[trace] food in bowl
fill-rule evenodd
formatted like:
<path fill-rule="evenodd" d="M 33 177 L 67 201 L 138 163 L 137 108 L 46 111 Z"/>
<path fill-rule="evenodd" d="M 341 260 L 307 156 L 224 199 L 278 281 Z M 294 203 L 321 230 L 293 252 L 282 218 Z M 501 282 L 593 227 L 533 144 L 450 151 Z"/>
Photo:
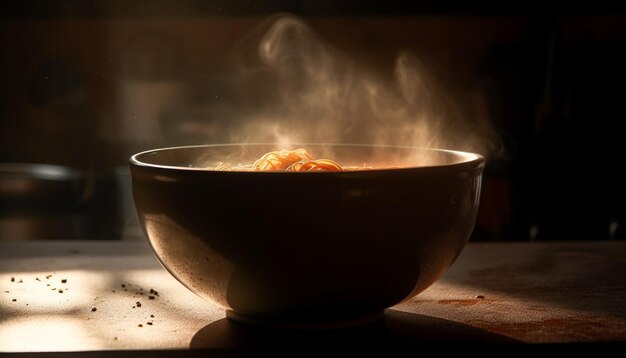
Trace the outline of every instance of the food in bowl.
<path fill-rule="evenodd" d="M 272 151 L 264 154 L 260 158 L 250 165 L 242 165 L 234 167 L 227 163 L 221 163 L 214 169 L 224 171 L 238 170 L 261 171 L 293 171 L 297 172 L 320 171 L 339 171 L 343 170 L 339 164 L 329 159 L 315 159 L 304 147 L 292 150 L 284 149 L 276 151 Z"/>
<path fill-rule="evenodd" d="M 133 155 L 130 161 L 135 205 L 142 226 L 158 259 L 169 272 L 192 291 L 225 309 L 229 318 L 245 322 L 279 326 L 345 323 L 361 323 L 381 316 L 384 309 L 412 298 L 432 284 L 454 262 L 471 234 L 477 213 L 484 158 L 474 153 L 410 147 L 326 144 L 298 145 L 288 149 L 306 148 L 309 153 L 319 153 L 319 158 L 329 158 L 342 167 L 360 167 L 364 170 L 296 171 L 273 170 L 259 171 L 234 169 L 255 162 L 265 153 L 284 149 L 274 144 L 228 144 L 157 149 Z M 233 163 L 230 171 L 218 170 L 220 163 Z"/>

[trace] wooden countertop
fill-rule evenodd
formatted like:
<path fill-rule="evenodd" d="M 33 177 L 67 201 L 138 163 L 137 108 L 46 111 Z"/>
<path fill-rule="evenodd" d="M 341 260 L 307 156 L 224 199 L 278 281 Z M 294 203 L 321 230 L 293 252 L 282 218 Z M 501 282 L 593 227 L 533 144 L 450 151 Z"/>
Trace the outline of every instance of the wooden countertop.
<path fill-rule="evenodd" d="M 626 242 L 510 243 L 470 243 L 448 273 L 435 284 L 417 297 L 388 310 L 383 320 L 370 326 L 332 331 L 281 331 L 248 327 L 228 321 L 220 309 L 194 295 L 179 283 L 160 266 L 145 242 L 0 241 L 0 352 L 109 351 L 190 349 L 214 349 L 270 347 L 288 342 L 325 344 L 376 344 L 428 342 L 526 342 L 530 343 L 626 341 Z"/>

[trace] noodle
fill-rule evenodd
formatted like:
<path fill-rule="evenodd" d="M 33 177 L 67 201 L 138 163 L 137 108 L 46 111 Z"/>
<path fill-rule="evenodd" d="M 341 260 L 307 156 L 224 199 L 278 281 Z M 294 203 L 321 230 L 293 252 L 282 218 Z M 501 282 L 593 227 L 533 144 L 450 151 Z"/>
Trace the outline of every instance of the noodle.
<path fill-rule="evenodd" d="M 337 163 L 331 160 L 327 159 L 317 159 L 319 160 L 300 161 L 292 164 L 285 170 L 290 171 L 340 171 L 343 169 Z"/>
<path fill-rule="evenodd" d="M 313 159 L 306 149 L 301 148 L 294 150 L 284 150 L 269 152 L 264 155 L 252 165 L 252 170 L 255 171 L 287 170 L 289 167 L 298 162 Z"/>
<path fill-rule="evenodd" d="M 300 148 L 293 150 L 282 150 L 269 152 L 265 154 L 246 169 L 253 171 L 283 171 L 302 172 L 325 171 L 340 171 L 344 170 L 339 164 L 329 159 L 314 159 L 306 149 Z M 220 171 L 232 171 L 233 167 L 227 163 L 221 162 L 213 170 Z M 243 169 L 239 167 L 235 169 Z"/>

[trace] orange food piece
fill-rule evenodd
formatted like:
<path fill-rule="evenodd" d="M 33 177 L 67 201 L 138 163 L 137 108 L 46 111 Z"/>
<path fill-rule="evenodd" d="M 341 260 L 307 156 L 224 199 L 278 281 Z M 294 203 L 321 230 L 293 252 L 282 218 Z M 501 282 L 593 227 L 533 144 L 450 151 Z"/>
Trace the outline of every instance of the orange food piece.
<path fill-rule="evenodd" d="M 251 170 L 256 171 L 276 171 L 285 170 L 294 163 L 304 160 L 309 160 L 313 159 L 306 149 L 299 148 L 294 150 L 282 150 L 269 152 L 265 154 L 253 164 Z"/>
<path fill-rule="evenodd" d="M 257 171 L 280 170 L 286 170 L 292 165 L 301 161 L 312 160 L 313 158 L 306 149 L 299 148 L 294 150 L 287 150 L 287 149 L 266 153 L 258 160 L 252 164 L 252 170 Z"/>

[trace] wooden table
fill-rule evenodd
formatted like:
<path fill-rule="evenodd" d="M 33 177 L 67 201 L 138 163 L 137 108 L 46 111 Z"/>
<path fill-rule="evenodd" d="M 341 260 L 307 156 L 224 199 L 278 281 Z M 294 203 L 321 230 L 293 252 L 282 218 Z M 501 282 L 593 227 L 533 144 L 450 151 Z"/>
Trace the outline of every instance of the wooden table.
<path fill-rule="evenodd" d="M 274 347 L 288 343 L 306 344 L 383 345 L 425 342 L 585 342 L 626 341 L 626 242 L 518 243 L 470 243 L 448 273 L 435 284 L 416 298 L 389 309 L 383 320 L 366 327 L 329 331 L 279 331 L 244 326 L 225 320 L 223 311 L 193 294 L 174 279 L 159 265 L 145 242 L 0 241 L 0 352 L 77 351 L 140 350 L 153 352 L 174 349 L 216 349 Z"/>

